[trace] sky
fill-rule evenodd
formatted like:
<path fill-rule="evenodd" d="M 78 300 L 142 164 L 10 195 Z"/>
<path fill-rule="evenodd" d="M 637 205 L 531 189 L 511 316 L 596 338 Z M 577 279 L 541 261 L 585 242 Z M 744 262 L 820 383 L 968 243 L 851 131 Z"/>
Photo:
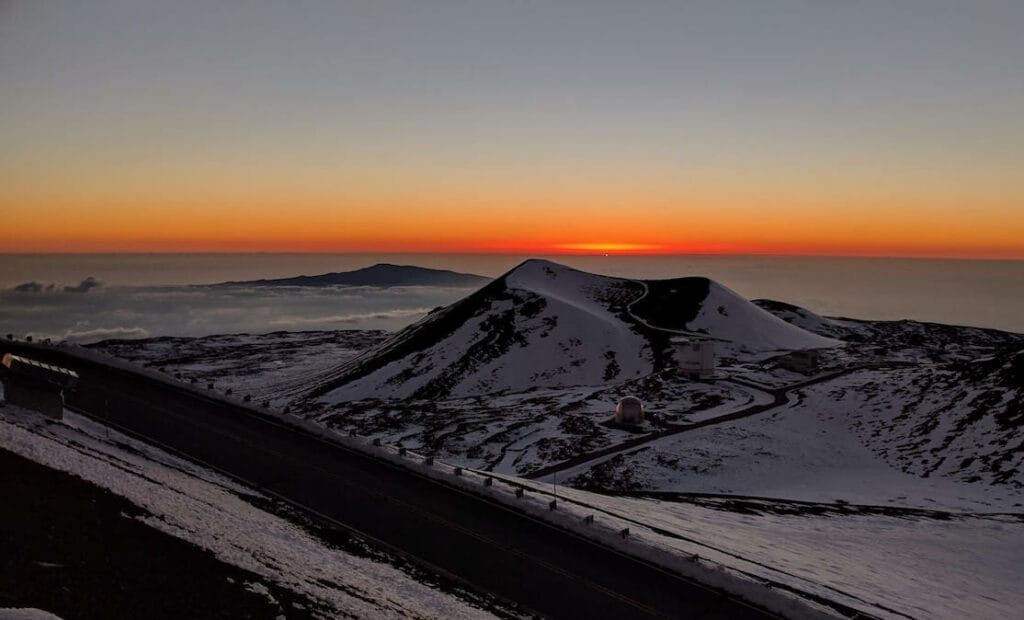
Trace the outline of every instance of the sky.
<path fill-rule="evenodd" d="M 367 2 L 0 0 L 0 252 L 405 252 L 822 254 L 1024 259 L 1024 2 L 870 1 L 549 2 L 540 0 Z"/>

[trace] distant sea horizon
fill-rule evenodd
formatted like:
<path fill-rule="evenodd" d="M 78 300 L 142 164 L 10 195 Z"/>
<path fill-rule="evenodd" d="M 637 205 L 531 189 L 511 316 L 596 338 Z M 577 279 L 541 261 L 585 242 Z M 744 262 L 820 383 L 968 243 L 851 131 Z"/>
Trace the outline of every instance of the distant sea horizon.
<path fill-rule="evenodd" d="M 751 299 L 768 298 L 804 307 L 820 314 L 871 320 L 916 320 L 1024 332 L 1024 260 L 762 255 L 629 255 L 563 254 L 552 255 L 407 253 L 267 253 L 4 254 L 0 256 L 0 328 L 18 331 L 36 328 L 44 318 L 54 325 L 40 332 L 58 336 L 74 328 L 60 323 L 63 302 L 48 310 L 46 294 L 13 293 L 14 287 L 33 281 L 60 291 L 92 277 L 102 285 L 80 297 L 76 312 L 85 312 L 84 303 L 101 290 L 111 306 L 94 306 L 95 320 L 76 315 L 75 323 L 95 327 L 105 323 L 101 313 L 114 311 L 114 298 L 168 295 L 167 289 L 197 284 L 277 278 L 352 270 L 380 263 L 413 265 L 497 277 L 529 258 L 543 258 L 583 270 L 617 277 L 656 279 L 689 276 L 707 276 Z M 351 298 L 319 299 L 307 318 L 300 302 L 290 299 L 289 322 L 274 319 L 274 307 L 265 300 L 252 300 L 266 319 L 266 332 L 280 327 L 397 329 L 415 320 L 421 305 L 452 302 L 465 292 L 454 291 L 436 298 L 427 296 L 399 309 L 365 303 L 357 313 L 346 306 Z M 184 335 L 200 335 L 222 326 L 196 319 L 183 324 Z M 132 312 L 116 309 L 119 328 L 143 311 L 138 308 Z M 150 335 L 178 335 L 149 327 L 136 333 Z M 258 332 L 261 323 L 250 316 L 243 328 Z M 32 326 L 25 325 L 30 308 L 36 315 Z M 179 294 L 183 312 L 189 312 L 186 296 Z M 350 318 L 333 327 L 330 320 L 341 316 Z M 215 301 L 206 300 L 205 311 L 211 312 Z M 388 303 L 397 303 L 394 294 L 388 295 Z M 244 313 L 241 305 L 233 312 Z M 367 320 L 350 319 L 366 315 Z"/>

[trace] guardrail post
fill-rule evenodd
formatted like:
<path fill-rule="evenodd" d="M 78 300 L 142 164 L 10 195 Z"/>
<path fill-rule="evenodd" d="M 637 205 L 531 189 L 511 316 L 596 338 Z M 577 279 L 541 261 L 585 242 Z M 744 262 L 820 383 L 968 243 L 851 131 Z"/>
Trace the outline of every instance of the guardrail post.
<path fill-rule="evenodd" d="M 620 533 L 621 537 L 625 539 L 626 538 L 630 535 L 630 531 L 629 528 L 625 528 L 620 531 Z"/>
<path fill-rule="evenodd" d="M 524 495 L 524 489 L 521 487 L 517 487 L 515 490 L 515 496 L 518 498 L 522 498 Z"/>
<path fill-rule="evenodd" d="M 590 525 L 594 523 L 594 516 L 592 515 L 588 515 L 583 518 L 583 523 L 586 525 Z"/>
<path fill-rule="evenodd" d="M 550 501 L 548 506 L 550 511 L 552 511 L 556 510 L 557 506 L 557 500 L 554 500 Z"/>
<path fill-rule="evenodd" d="M 484 481 L 484 485 L 489 487 L 493 485 L 493 478 L 491 477 L 485 477 Z"/>

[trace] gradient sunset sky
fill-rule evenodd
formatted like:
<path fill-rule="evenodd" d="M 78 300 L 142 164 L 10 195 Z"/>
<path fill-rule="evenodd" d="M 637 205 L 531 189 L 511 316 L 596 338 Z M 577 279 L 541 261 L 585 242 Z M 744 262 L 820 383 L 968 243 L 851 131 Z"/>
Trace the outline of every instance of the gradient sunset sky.
<path fill-rule="evenodd" d="M 551 2 L 538 0 L 466 1 L 125 2 L 0 0 L 0 252 L 186 251 L 759 253 L 1024 258 L 1024 2 L 868 1 Z"/>

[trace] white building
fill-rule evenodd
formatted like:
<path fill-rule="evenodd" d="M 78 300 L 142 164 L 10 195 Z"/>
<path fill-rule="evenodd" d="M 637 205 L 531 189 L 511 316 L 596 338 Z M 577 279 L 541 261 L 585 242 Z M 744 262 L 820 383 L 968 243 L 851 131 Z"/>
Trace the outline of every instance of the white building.
<path fill-rule="evenodd" d="M 642 423 L 644 418 L 642 401 L 638 398 L 631 396 L 621 398 L 616 408 L 615 419 L 616 423 L 636 425 Z"/>
<path fill-rule="evenodd" d="M 671 340 L 675 356 L 680 369 L 684 375 L 694 379 L 713 379 L 715 370 L 715 358 L 714 341 L 697 337 L 678 337 Z"/>
<path fill-rule="evenodd" d="M 821 350 L 817 349 L 804 349 L 790 352 L 777 358 L 777 363 L 779 367 L 806 374 L 817 371 L 821 365 Z"/>

